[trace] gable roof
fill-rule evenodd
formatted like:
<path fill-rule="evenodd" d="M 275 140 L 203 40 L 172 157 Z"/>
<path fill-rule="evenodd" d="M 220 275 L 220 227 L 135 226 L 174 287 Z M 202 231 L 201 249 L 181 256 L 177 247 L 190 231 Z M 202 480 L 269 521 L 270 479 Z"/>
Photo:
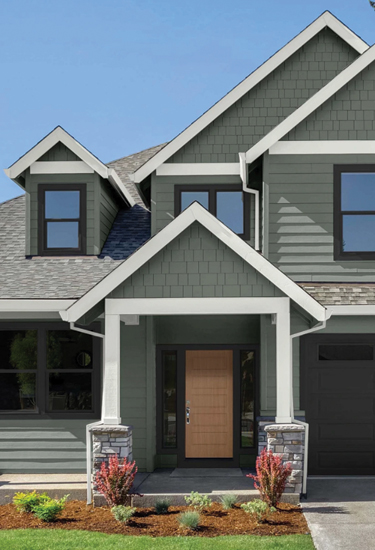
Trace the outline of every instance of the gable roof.
<path fill-rule="evenodd" d="M 294 38 L 239 84 L 176 137 L 134 172 L 133 181 L 139 183 L 149 175 L 159 166 L 167 160 L 237 101 L 247 93 L 322 30 L 327 27 L 339 36 L 360 54 L 366 51 L 370 47 L 346 26 L 329 12 L 326 11 L 298 35 Z"/>
<path fill-rule="evenodd" d="M 353 62 L 320 90 L 297 109 L 251 148 L 246 153 L 246 162 L 249 164 L 258 158 L 283 137 L 317 109 L 373 62 L 375 61 L 375 44 Z"/>
<path fill-rule="evenodd" d="M 125 200 L 130 207 L 136 203 L 113 168 L 109 168 L 61 127 L 58 126 L 34 146 L 7 169 L 3 170 L 10 179 L 15 180 L 28 168 L 55 145 L 60 142 L 76 154 L 78 157 L 103 178 L 108 180 L 117 191 Z"/>
<path fill-rule="evenodd" d="M 59 312 L 64 321 L 75 322 L 121 284 L 196 221 L 213 234 L 240 257 L 277 287 L 287 296 L 298 304 L 313 317 L 320 321 L 325 319 L 325 308 L 293 281 L 226 226 L 198 203 L 194 202 L 167 226 L 149 240 L 137 251 L 107 276 L 67 310 Z"/>

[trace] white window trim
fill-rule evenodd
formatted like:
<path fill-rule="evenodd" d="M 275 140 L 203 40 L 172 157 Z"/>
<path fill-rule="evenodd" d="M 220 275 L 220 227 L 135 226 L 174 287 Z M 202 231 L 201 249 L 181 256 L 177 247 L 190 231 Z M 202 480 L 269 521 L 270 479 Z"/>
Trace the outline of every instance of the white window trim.
<path fill-rule="evenodd" d="M 276 69 L 322 30 L 327 27 L 339 36 L 361 55 L 370 47 L 363 40 L 329 12 L 327 10 L 311 24 L 264 63 L 188 127 L 135 172 L 132 177 L 137 184 L 142 181 L 173 155 L 236 102 Z"/>

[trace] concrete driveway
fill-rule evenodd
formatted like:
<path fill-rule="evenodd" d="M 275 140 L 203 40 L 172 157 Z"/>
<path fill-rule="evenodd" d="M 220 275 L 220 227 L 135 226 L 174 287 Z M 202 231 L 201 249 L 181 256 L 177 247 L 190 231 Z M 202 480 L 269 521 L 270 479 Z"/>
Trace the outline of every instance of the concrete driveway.
<path fill-rule="evenodd" d="M 306 501 L 302 499 L 301 504 L 311 531 L 316 550 L 375 550 L 375 477 L 366 478 L 342 477 L 338 478 L 315 479 L 308 478 L 308 497 Z"/>

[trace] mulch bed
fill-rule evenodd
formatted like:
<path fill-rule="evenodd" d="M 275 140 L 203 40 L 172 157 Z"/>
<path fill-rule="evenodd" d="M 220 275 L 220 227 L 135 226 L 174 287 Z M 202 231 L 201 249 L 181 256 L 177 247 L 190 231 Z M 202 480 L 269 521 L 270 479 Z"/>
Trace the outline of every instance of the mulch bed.
<path fill-rule="evenodd" d="M 201 525 L 198 530 L 194 532 L 180 528 L 177 520 L 179 513 L 188 509 L 184 506 L 172 506 L 166 515 L 156 515 L 153 508 L 139 508 L 129 523 L 125 525 L 115 520 L 110 511 L 109 507 L 94 508 L 86 505 L 85 501 L 69 501 L 59 519 L 52 523 L 45 523 L 28 513 L 21 513 L 16 510 L 13 504 L 9 504 L 0 506 L 0 529 L 60 529 L 93 531 L 111 534 L 161 536 L 176 536 L 187 535 L 207 537 L 213 537 L 225 535 L 272 535 L 309 534 L 309 529 L 300 507 L 281 503 L 276 511 L 266 523 L 258 525 L 254 520 L 238 506 L 228 511 L 223 510 L 221 504 L 213 503 L 211 507 L 201 514 Z"/>

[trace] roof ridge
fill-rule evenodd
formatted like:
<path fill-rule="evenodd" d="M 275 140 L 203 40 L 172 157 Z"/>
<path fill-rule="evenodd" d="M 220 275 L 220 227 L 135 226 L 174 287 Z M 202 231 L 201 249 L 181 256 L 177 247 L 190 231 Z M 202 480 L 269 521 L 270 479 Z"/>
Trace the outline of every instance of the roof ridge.
<path fill-rule="evenodd" d="M 23 198 L 25 197 L 25 193 L 24 193 L 21 195 L 17 196 L 10 199 L 5 200 L 7 201 L 0 202 L 0 206 L 1 206 L 10 202 L 14 201 L 18 199 Z"/>
<path fill-rule="evenodd" d="M 155 145 L 150 147 L 125 156 L 109 161 L 109 162 L 105 164 L 108 165 L 118 161 L 131 158 L 142 153 L 146 153 L 146 152 L 158 147 L 162 148 L 170 143 L 170 141 L 167 141 L 161 144 L 157 145 Z M 149 157 L 152 158 L 152 157 L 153 156 Z"/>

